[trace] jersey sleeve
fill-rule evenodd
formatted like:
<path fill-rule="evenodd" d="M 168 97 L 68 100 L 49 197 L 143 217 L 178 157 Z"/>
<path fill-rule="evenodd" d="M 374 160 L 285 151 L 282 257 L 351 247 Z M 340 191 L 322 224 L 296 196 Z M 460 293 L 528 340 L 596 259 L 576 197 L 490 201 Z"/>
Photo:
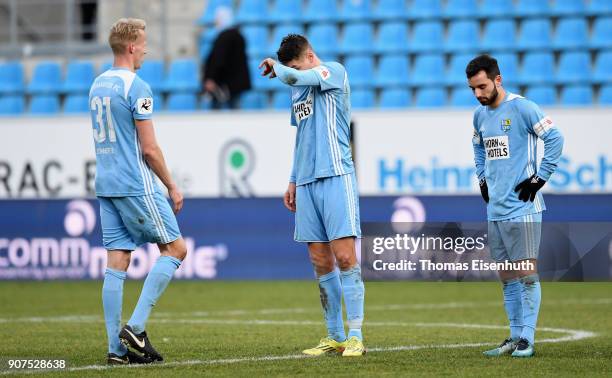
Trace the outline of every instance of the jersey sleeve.
<path fill-rule="evenodd" d="M 479 180 L 484 179 L 485 163 L 485 150 L 481 135 L 479 129 L 478 120 L 478 116 L 479 112 L 477 110 L 474 115 L 473 122 L 473 129 L 472 142 L 474 153 L 474 159 L 476 170 L 476 174 Z"/>
<path fill-rule="evenodd" d="M 532 101 L 524 100 L 519 103 L 520 111 L 528 131 L 544 141 L 544 156 L 540 165 L 537 175 L 544 180 L 548 181 L 553 172 L 556 170 L 561 155 L 564 142 L 563 136 L 550 117 L 546 116 L 536 104 Z"/>
<path fill-rule="evenodd" d="M 324 91 L 334 89 L 340 89 L 344 87 L 345 77 L 346 73 L 344 67 L 338 63 L 331 63 L 327 64 L 321 65 L 313 69 L 317 74 L 318 79 L 321 90 Z"/>
<path fill-rule="evenodd" d="M 323 92 L 332 89 L 342 88 L 344 85 L 346 74 L 343 66 L 338 63 L 332 63 L 321 65 L 311 69 L 305 70 L 297 70 L 283 65 L 277 62 L 274 66 L 274 71 L 278 78 L 284 83 L 291 86 L 319 86 Z"/>
<path fill-rule="evenodd" d="M 133 83 L 128 94 L 128 100 L 130 105 L 130 109 L 135 120 L 147 120 L 152 118 L 153 108 L 153 95 L 149 85 L 141 79 L 136 78 Z"/>

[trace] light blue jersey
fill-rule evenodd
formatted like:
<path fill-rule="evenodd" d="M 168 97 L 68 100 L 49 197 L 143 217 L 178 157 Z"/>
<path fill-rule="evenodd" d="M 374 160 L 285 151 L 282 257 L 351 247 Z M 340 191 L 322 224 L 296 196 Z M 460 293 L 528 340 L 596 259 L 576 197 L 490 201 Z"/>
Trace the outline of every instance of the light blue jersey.
<path fill-rule="evenodd" d="M 106 197 L 115 197 L 136 196 L 155 193 L 158 189 L 154 175 L 144 159 L 142 154 L 135 124 L 135 120 L 144 120 L 151 119 L 153 111 L 153 96 L 149 85 L 141 79 L 132 71 L 122 68 L 111 68 L 96 78 L 90 90 L 89 101 L 91 112 L 96 159 L 96 177 L 95 184 L 97 196 Z"/>
<path fill-rule="evenodd" d="M 490 200 L 487 206 L 488 219 L 492 221 L 510 219 L 525 215 L 538 213 L 546 209 L 541 192 L 538 192 L 533 202 L 524 202 L 518 198 L 515 188 L 519 183 L 535 174 L 547 182 L 556 168 L 562 151 L 563 137 L 550 118 L 544 115 L 536 104 L 516 94 L 507 93 L 505 100 L 495 109 L 482 105 L 475 111 L 473 125 L 474 129 L 472 141 L 474 149 L 476 172 L 479 179 L 486 178 Z M 544 156 L 538 170 L 537 163 L 537 138 L 544 140 Z"/>
<path fill-rule="evenodd" d="M 354 172 L 350 143 L 350 88 L 346 71 L 341 64 L 334 62 L 328 62 L 303 73 L 310 74 L 314 85 L 292 85 L 292 101 L 291 124 L 297 127 L 297 131 L 293 165 L 290 181 L 299 186 L 312 182 L 320 178 L 330 177 L 348 174 Z"/>

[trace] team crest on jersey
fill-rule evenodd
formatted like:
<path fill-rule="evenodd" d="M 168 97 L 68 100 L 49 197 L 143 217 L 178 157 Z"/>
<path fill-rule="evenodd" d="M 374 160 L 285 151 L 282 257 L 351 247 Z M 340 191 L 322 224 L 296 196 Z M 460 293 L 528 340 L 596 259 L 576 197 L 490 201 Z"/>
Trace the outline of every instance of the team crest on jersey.
<path fill-rule="evenodd" d="M 137 101 L 137 110 L 138 114 L 152 114 L 153 108 L 153 99 L 149 97 L 145 98 L 139 98 Z"/>
<path fill-rule="evenodd" d="M 305 100 L 293 104 L 293 110 L 295 119 L 298 123 L 305 119 L 309 118 L 313 112 L 313 97 L 310 93 Z"/>
<path fill-rule="evenodd" d="M 511 119 L 502 119 L 501 122 L 501 127 L 502 131 L 506 132 L 506 133 L 510 130 L 511 126 Z"/>

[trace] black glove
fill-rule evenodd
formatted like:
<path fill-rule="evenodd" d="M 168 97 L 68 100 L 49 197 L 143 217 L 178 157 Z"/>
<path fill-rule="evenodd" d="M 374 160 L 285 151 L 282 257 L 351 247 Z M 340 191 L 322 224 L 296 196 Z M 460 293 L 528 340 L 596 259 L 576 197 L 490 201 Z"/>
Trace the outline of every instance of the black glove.
<path fill-rule="evenodd" d="M 482 178 L 479 182 L 479 183 L 481 194 L 483 198 L 486 203 L 489 203 L 488 187 L 486 182 L 485 178 Z"/>
<path fill-rule="evenodd" d="M 520 191 L 518 198 L 524 202 L 530 201 L 533 202 L 535 198 L 537 191 L 541 189 L 544 185 L 547 182 L 534 174 L 530 178 L 526 179 L 517 185 L 515 189 L 515 193 Z"/>

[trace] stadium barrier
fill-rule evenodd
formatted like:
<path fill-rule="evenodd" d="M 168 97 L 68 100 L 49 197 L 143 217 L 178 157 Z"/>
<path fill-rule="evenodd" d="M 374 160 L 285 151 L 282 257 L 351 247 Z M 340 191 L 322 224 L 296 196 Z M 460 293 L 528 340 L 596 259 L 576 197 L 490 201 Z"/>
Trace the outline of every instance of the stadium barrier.
<path fill-rule="evenodd" d="M 289 112 L 222 113 L 164 114 L 155 117 L 157 134 L 172 173 L 187 197 L 265 197 L 282 195 L 287 185 L 292 160 L 295 128 L 289 126 Z M 361 195 L 453 195 L 478 193 L 473 164 L 471 111 L 446 111 L 373 112 L 355 112 L 355 156 Z M 82 116 L 47 117 L 0 118 L 2 133 L 0 140 L 0 199 L 21 198 L 77 198 L 93 196 L 95 162 L 90 118 Z M 612 136 L 612 109 L 551 109 L 547 112 L 565 136 L 565 146 L 558 170 L 544 189 L 546 193 L 612 193 L 612 150 L 608 147 Z M 540 145 L 539 156 L 544 151 Z"/>

